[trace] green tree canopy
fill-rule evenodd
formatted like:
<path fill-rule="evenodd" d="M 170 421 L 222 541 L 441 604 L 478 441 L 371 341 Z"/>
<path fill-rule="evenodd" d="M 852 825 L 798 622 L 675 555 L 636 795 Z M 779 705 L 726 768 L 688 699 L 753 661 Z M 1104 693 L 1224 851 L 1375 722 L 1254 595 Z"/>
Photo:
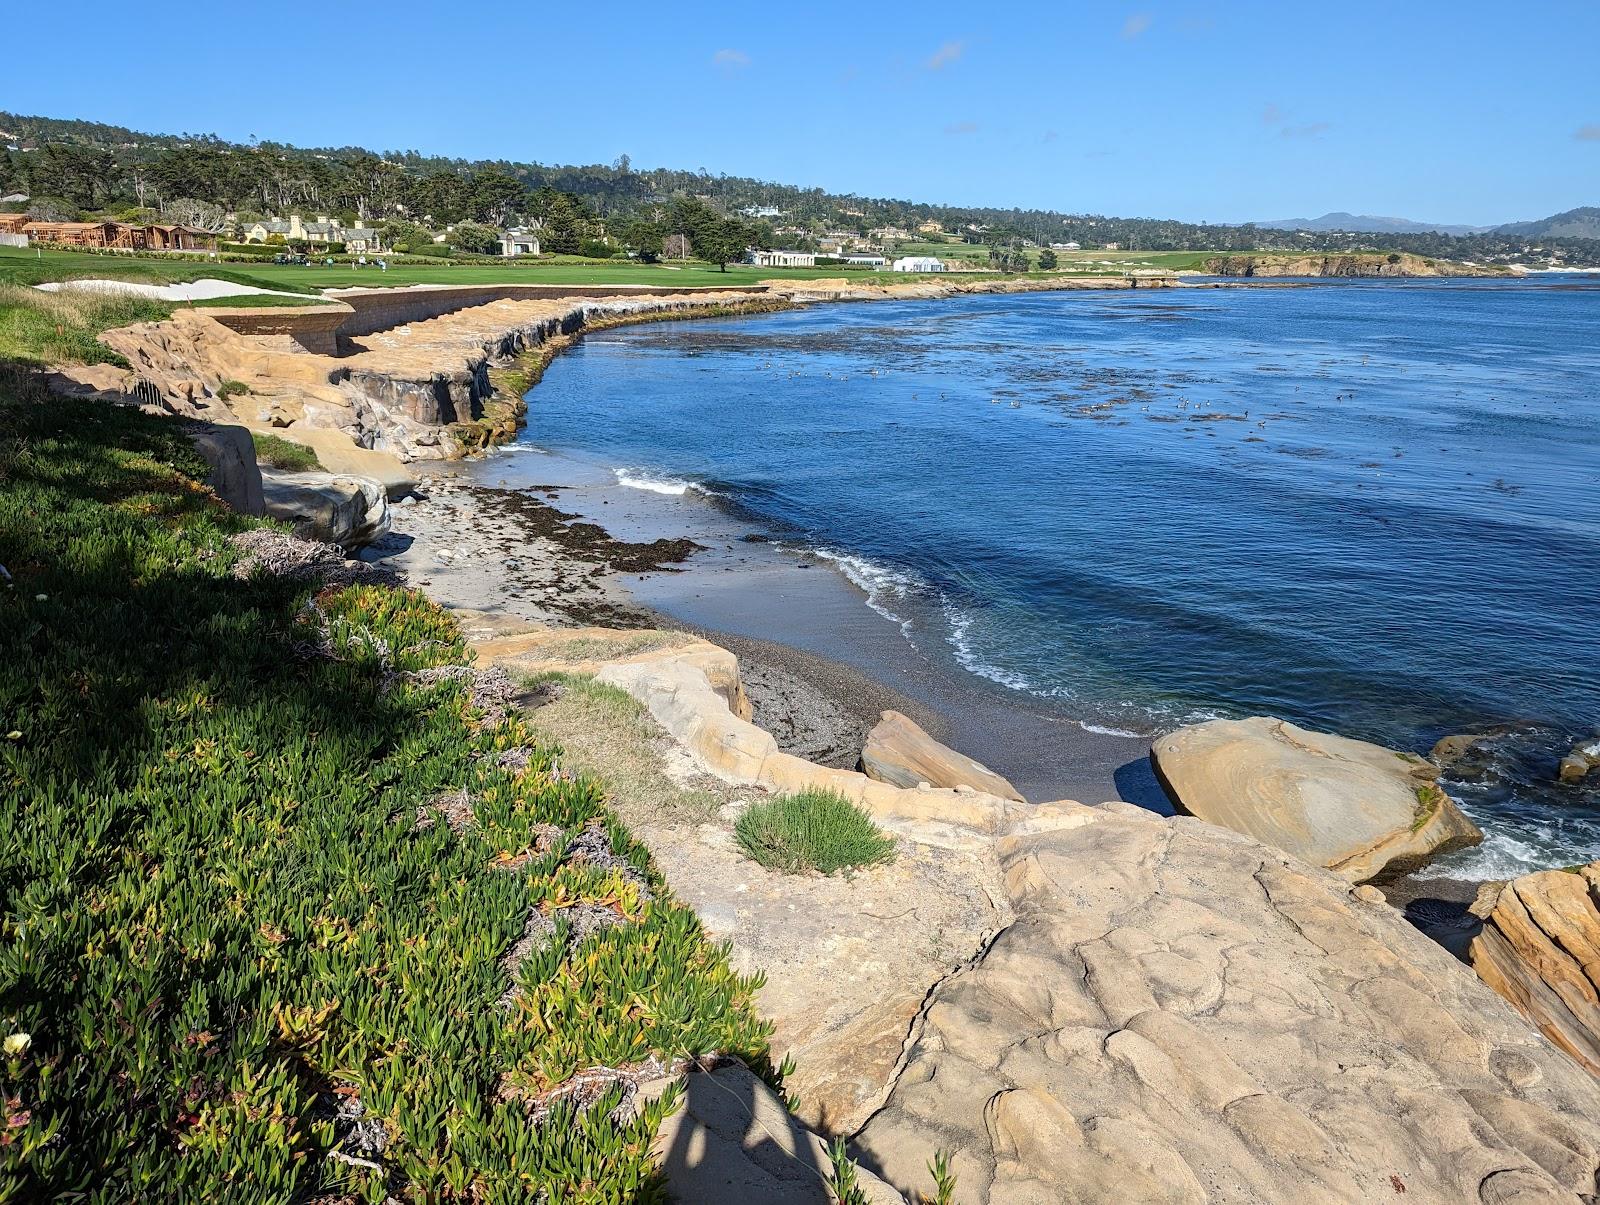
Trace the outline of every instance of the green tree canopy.
<path fill-rule="evenodd" d="M 753 233 L 746 223 L 735 219 L 719 219 L 702 225 L 699 231 L 690 237 L 696 256 L 709 262 L 717 264 L 722 271 L 726 271 L 726 264 L 742 259 L 753 240 Z"/>
<path fill-rule="evenodd" d="M 540 199 L 543 211 L 540 238 L 542 251 L 553 254 L 579 254 L 585 231 L 583 220 L 577 205 L 566 194 L 553 193 L 548 197 Z"/>
<path fill-rule="evenodd" d="M 455 225 L 451 237 L 452 245 L 462 250 L 483 254 L 490 254 L 499 250 L 500 238 L 498 230 L 492 226 L 470 221 L 463 221 Z"/>
<path fill-rule="evenodd" d="M 623 246 L 641 261 L 647 263 L 657 262 L 663 254 L 664 234 L 659 224 L 643 219 L 639 219 L 627 224 L 619 234 Z"/>

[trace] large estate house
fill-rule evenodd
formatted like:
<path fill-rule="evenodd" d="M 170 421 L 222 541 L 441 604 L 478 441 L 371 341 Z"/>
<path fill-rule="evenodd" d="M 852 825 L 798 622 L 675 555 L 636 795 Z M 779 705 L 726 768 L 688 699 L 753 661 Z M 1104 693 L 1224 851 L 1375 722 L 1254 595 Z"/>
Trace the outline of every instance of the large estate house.
<path fill-rule="evenodd" d="M 276 236 L 285 242 L 293 241 L 330 244 L 343 243 L 350 254 L 382 251 L 379 233 L 376 229 L 361 227 L 345 227 L 339 220 L 321 216 L 312 222 L 304 222 L 299 215 L 292 215 L 286 220 L 275 219 L 258 221 L 243 230 L 243 240 L 248 243 L 268 243 Z"/>

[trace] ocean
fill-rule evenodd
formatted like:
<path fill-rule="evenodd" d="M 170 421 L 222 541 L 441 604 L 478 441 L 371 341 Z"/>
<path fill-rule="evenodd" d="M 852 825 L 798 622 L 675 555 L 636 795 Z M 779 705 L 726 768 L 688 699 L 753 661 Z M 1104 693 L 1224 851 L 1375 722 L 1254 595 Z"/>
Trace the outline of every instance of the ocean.
<path fill-rule="evenodd" d="M 1263 714 L 1423 753 L 1447 733 L 1486 733 L 1481 750 L 1447 772 L 1445 785 L 1487 832 L 1486 844 L 1438 863 L 1440 873 L 1490 878 L 1600 857 L 1600 783 L 1556 784 L 1556 759 L 1600 720 L 1600 278 L 1391 281 L 955 297 L 948 300 L 825 305 L 768 316 L 642 325 L 589 337 L 553 363 L 531 394 L 525 446 L 606 467 L 622 487 L 700 504 L 794 558 L 825 558 L 861 588 L 861 603 L 916 656 L 1091 730 L 1145 737 L 1207 717 Z"/>

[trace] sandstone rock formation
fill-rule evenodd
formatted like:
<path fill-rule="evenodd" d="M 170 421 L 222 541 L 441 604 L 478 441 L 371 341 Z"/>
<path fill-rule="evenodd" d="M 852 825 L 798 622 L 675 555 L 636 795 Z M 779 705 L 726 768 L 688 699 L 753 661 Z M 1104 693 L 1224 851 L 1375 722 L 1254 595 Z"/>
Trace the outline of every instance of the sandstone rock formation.
<path fill-rule="evenodd" d="M 1438 769 L 1422 758 L 1352 739 L 1305 730 L 1282 720 L 1257 717 L 1243 720 L 1216 720 L 1185 728 L 1153 742 L 1151 763 L 1168 794 L 1180 809 L 1212 823 L 1250 835 L 1314 865 L 1324 866 L 1357 883 L 1418 868 L 1433 856 L 1480 842 L 1483 835 L 1436 784 Z"/>
<path fill-rule="evenodd" d="M 921 784 L 952 788 L 963 786 L 998 797 L 1023 802 L 1023 796 L 1007 780 L 971 758 L 936 741 L 916 723 L 898 711 L 885 710 L 880 721 L 869 733 L 861 755 L 861 769 L 869 778 L 906 788 L 915 788 Z"/>
<path fill-rule="evenodd" d="M 883 1101 L 910 1028 L 933 982 L 974 955 L 1004 919 L 1001 888 L 986 832 L 1006 804 L 975 792 L 901 790 L 854 773 L 820 768 L 775 751 L 777 773 L 794 775 L 787 789 L 808 784 L 799 774 L 803 766 L 858 800 L 869 785 L 878 822 L 906 836 L 892 862 L 852 876 L 794 876 L 768 870 L 748 858 L 736 844 L 729 816 L 672 817 L 612 800 L 682 900 L 694 908 L 712 937 L 733 942 L 732 963 L 741 973 L 761 972 L 767 981 L 756 997 L 761 1014 L 774 1023 L 774 1057 L 794 1056 L 798 1067 L 786 1084 L 799 1099 L 799 1117 L 829 1134 L 850 1133 Z M 480 664 L 500 665 L 513 673 L 588 673 L 635 694 L 686 748 L 710 753 L 698 768 L 749 789 L 747 799 L 762 798 L 761 769 L 737 750 L 773 740 L 737 713 L 749 714 L 734 656 L 686 633 L 532 628 L 495 616 L 470 613 L 464 622 Z"/>
<path fill-rule="evenodd" d="M 1527 875 L 1502 886 L 1485 916 L 1484 927 L 1470 945 L 1469 959 L 1481 978 L 1514 1005 L 1538 1030 L 1595 1074 L 1600 1075 L 1600 864 L 1598 860 L 1576 871 L 1550 870 Z"/>
<path fill-rule="evenodd" d="M 1593 1200 L 1600 1163 L 1600 1084 L 1539 1037 L 1502 1001 L 1367 889 L 1297 862 L 1247 837 L 1185 817 L 1166 820 L 1123 803 L 1090 808 L 1045 804 L 1027 831 L 1001 838 L 998 849 L 1015 918 L 972 966 L 934 988 L 892 1094 L 854 1141 L 860 1159 L 899 1189 L 918 1182 L 934 1149 L 952 1150 L 962 1202 L 1184 1202 L 1345 1201 L 1488 1202 Z"/>
<path fill-rule="evenodd" d="M 784 1035 L 815 1025 L 792 1084 L 842 1106 L 826 1122 L 850 1131 L 859 1160 L 899 1192 L 925 1191 L 934 1152 L 952 1155 L 960 1202 L 1305 1201 L 1593 1201 L 1600 1171 L 1600 1083 L 1548 1043 L 1468 969 L 1405 922 L 1377 891 L 1312 867 L 1249 837 L 1187 817 L 1165 819 L 1123 803 L 1019 805 L 975 792 L 908 790 L 812 766 L 813 779 L 845 790 L 906 839 L 912 858 L 938 853 L 986 897 L 997 935 L 973 944 L 973 931 L 917 960 L 890 956 L 926 939 L 925 919 L 958 898 L 949 885 L 919 896 L 913 884 L 831 881 L 835 897 L 786 898 L 722 860 L 715 829 L 640 830 L 670 882 L 743 957 L 784 986 L 759 998 Z M 776 754 L 729 707 L 738 666 L 713 646 L 686 636 L 539 634 L 490 620 L 476 645 L 481 656 L 512 666 L 586 666 L 640 699 L 699 765 L 733 781 L 772 784 Z M 693 1108 L 664 1138 L 670 1176 L 694 1199 L 728 1199 L 695 1174 L 713 1158 L 734 1157 L 723 1183 L 753 1199 L 794 1191 L 806 1144 L 776 1116 L 756 1126 L 761 1104 L 742 1104 L 720 1122 Z M 767 1157 L 786 1169 L 774 1183 L 746 1167 Z M 903 912 L 884 908 L 886 892 L 906 892 Z M 779 761 L 776 777 L 797 782 L 803 771 Z"/>
<path fill-rule="evenodd" d="M 206 482 L 231 508 L 242 514 L 259 516 L 265 513 L 262 479 L 252 438 L 248 430 L 236 425 L 195 425 L 189 433 L 192 445 L 212 470 Z"/>
<path fill-rule="evenodd" d="M 296 535 L 338 545 L 348 550 L 359 547 L 388 533 L 390 515 L 385 487 L 373 479 L 316 472 L 288 472 L 262 469 L 261 476 L 265 514 L 291 524 Z"/>

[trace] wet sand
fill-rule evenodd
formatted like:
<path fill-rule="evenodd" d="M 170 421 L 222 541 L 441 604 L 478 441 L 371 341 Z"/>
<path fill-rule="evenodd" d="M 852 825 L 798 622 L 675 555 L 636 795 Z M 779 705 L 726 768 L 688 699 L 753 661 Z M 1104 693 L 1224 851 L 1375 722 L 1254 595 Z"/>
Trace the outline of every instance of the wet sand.
<path fill-rule="evenodd" d="M 1070 798 L 1091 803 L 1120 798 L 1169 813 L 1171 808 L 1148 767 L 1146 740 L 1087 731 L 1070 719 L 1029 708 L 1019 694 L 920 654 L 896 624 L 869 609 L 865 594 L 827 561 L 775 547 L 748 524 L 697 494 L 656 492 L 620 485 L 607 469 L 525 447 L 430 473 L 414 500 L 394 510 L 393 532 L 362 556 L 390 566 L 444 604 L 563 624 L 686 627 L 737 653 L 758 720 L 786 750 L 830 766 L 853 766 L 866 733 L 886 708 L 903 711 L 939 738 L 1002 773 L 1031 801 Z"/>

